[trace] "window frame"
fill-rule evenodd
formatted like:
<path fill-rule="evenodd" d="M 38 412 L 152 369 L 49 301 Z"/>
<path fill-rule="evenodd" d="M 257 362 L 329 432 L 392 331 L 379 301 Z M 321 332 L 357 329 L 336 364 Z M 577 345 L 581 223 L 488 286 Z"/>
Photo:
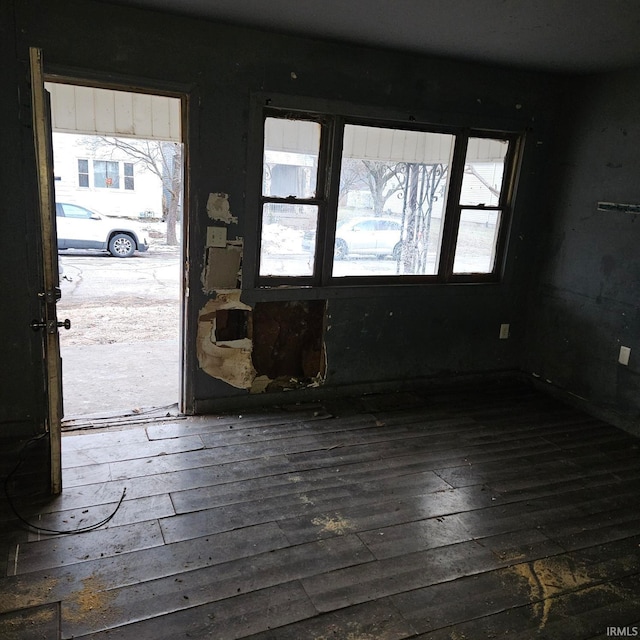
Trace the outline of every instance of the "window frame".
<path fill-rule="evenodd" d="M 123 161 L 122 160 L 123 174 L 122 178 L 123 184 L 122 191 L 135 191 L 135 163 L 131 162 Z M 130 170 L 130 174 L 128 173 L 128 169 Z"/>
<path fill-rule="evenodd" d="M 463 129 L 456 139 L 456 145 L 460 144 L 460 148 L 455 150 L 452 165 L 456 170 L 451 172 L 453 178 L 455 174 L 455 185 L 450 184 L 445 216 L 439 268 L 438 273 L 442 282 L 461 283 L 468 282 L 472 283 L 495 282 L 500 281 L 506 260 L 508 233 L 511 223 L 514 197 L 524 140 L 524 134 L 512 132 L 472 129 Z M 502 139 L 508 141 L 509 145 L 505 157 L 502 187 L 498 204 L 494 206 L 469 205 L 460 203 L 468 143 L 470 138 Z M 495 210 L 501 213 L 496 233 L 495 256 L 492 272 L 484 273 L 457 273 L 453 271 L 457 238 L 460 228 L 461 211 L 470 209 L 488 211 Z M 455 198 L 451 197 L 453 185 Z M 456 165 L 456 152 L 458 152 L 458 162 Z"/>
<path fill-rule="evenodd" d="M 117 160 L 111 160 L 94 158 L 92 162 L 93 176 L 93 188 L 98 189 L 121 190 L 120 183 L 120 170 L 121 162 Z M 109 180 L 114 180 L 109 174 L 110 165 L 116 165 L 117 183 L 115 186 L 113 184 L 109 184 Z M 104 175 L 104 179 L 105 185 L 97 184 L 97 175 Z M 99 163 L 104 165 L 104 174 L 97 171 L 96 166 Z"/>
<path fill-rule="evenodd" d="M 90 189 L 90 162 L 88 158 L 77 158 L 77 168 L 78 184 L 78 188 L 85 189 Z M 86 171 L 81 171 L 81 163 L 85 163 Z M 87 184 L 81 184 L 83 177 Z"/>
<path fill-rule="evenodd" d="M 249 171 L 250 194 L 258 193 L 255 252 L 245 265 L 251 272 L 245 282 L 252 283 L 254 289 L 271 290 L 277 288 L 306 288 L 339 289 L 350 286 L 366 286 L 428 284 L 494 283 L 501 282 L 506 262 L 506 252 L 512 216 L 516 184 L 523 153 L 525 134 L 523 129 L 507 129 L 488 127 L 446 126 L 412 118 L 402 120 L 393 115 L 380 114 L 373 117 L 360 113 L 361 109 L 332 109 L 330 103 L 322 101 L 318 108 L 298 108 L 287 106 L 287 100 L 276 106 L 268 99 L 256 104 L 254 110 L 254 136 L 250 151 L 253 171 Z M 358 125 L 454 135 L 454 144 L 449 174 L 437 274 L 415 274 L 348 276 L 332 276 L 344 131 L 345 125 Z M 262 195 L 265 122 L 268 117 L 319 122 L 321 126 L 316 198 L 306 199 L 293 197 L 276 198 Z M 318 214 L 313 274 L 309 276 L 260 275 L 260 264 L 264 205 L 269 202 L 311 204 L 318 207 Z M 485 138 L 508 141 L 508 149 L 505 156 L 503 178 L 499 201 L 496 206 L 463 205 L 460 200 L 468 142 L 470 138 Z M 462 211 L 470 209 L 501 211 L 496 232 L 495 255 L 492 271 L 487 273 L 453 273 L 455 250 Z M 249 195 L 248 204 L 255 200 Z"/>

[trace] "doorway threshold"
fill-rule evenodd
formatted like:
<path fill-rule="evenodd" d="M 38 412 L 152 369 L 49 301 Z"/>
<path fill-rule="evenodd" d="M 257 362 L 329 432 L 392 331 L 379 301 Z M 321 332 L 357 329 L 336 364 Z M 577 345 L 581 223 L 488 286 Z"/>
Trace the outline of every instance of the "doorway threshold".
<path fill-rule="evenodd" d="M 145 407 L 128 410 L 104 412 L 66 418 L 62 420 L 62 431 L 66 432 L 95 429 L 101 429 L 145 423 L 182 420 L 187 417 L 179 412 L 177 403 L 169 405 L 157 407 Z"/>

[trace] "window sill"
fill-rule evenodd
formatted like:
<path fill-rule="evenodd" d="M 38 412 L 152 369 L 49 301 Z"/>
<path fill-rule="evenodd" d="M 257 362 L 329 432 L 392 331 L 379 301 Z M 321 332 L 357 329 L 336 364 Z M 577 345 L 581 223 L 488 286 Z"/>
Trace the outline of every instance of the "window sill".
<path fill-rule="evenodd" d="M 273 301 L 325 299 L 360 298 L 402 298 L 426 295 L 449 295 L 452 289 L 469 291 L 475 290 L 479 287 L 495 289 L 504 285 L 504 281 L 457 281 L 449 282 L 381 284 L 380 283 L 343 285 L 331 285 L 327 287 L 295 285 L 282 285 L 255 287 L 242 290 L 241 300 L 247 303 Z"/>

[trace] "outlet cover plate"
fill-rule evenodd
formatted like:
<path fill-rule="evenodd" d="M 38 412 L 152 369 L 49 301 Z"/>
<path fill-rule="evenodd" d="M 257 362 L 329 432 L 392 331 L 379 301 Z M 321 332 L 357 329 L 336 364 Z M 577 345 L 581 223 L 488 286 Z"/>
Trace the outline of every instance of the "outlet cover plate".
<path fill-rule="evenodd" d="M 623 365 L 628 366 L 630 357 L 631 349 L 625 346 L 621 346 L 619 354 L 618 362 Z"/>

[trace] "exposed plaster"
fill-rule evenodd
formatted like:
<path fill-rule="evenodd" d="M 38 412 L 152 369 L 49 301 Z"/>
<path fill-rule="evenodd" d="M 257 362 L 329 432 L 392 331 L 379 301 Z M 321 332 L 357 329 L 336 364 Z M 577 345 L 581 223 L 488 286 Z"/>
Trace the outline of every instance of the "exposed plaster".
<path fill-rule="evenodd" d="M 227 291 L 217 291 L 215 299 L 209 300 L 200 311 L 198 319 L 197 344 L 197 355 L 200 368 L 208 374 L 237 388 L 247 389 L 251 387 L 256 376 L 256 372 L 252 362 L 252 340 L 250 336 L 245 338 L 231 341 L 216 341 L 216 311 L 226 309 L 238 309 L 250 312 L 252 308 L 240 301 L 240 290 L 231 290 Z"/>
<path fill-rule="evenodd" d="M 237 289 L 215 291 L 215 298 L 208 301 L 198 314 L 197 355 L 200 367 L 204 372 L 237 388 L 249 390 L 252 394 L 322 386 L 324 382 L 326 369 L 326 352 L 323 339 L 324 304 L 293 302 L 262 305 L 259 314 L 260 322 L 256 325 L 256 310 L 240 301 L 241 290 Z M 237 311 L 247 313 L 246 319 L 238 315 Z M 315 325 L 316 329 L 310 332 L 310 325 Z M 260 358 L 255 354 L 256 348 L 260 351 Z M 257 365 L 263 367 L 262 371 L 256 370 Z"/>
<path fill-rule="evenodd" d="M 258 375 L 254 380 L 250 389 L 250 393 L 254 394 L 263 393 L 267 390 L 267 388 L 272 381 L 268 376 L 264 375 Z"/>
<path fill-rule="evenodd" d="M 205 248 L 205 258 L 201 279 L 204 294 L 212 294 L 221 289 L 239 289 L 241 284 L 241 268 L 243 249 L 243 242 L 241 238 L 234 241 L 227 241 L 224 247 L 213 246 Z"/>
<path fill-rule="evenodd" d="M 229 198 L 228 194 L 224 193 L 210 193 L 208 197 L 207 206 L 207 214 L 211 219 L 223 222 L 229 224 L 237 224 L 238 218 L 231 215 L 230 209 Z"/>

